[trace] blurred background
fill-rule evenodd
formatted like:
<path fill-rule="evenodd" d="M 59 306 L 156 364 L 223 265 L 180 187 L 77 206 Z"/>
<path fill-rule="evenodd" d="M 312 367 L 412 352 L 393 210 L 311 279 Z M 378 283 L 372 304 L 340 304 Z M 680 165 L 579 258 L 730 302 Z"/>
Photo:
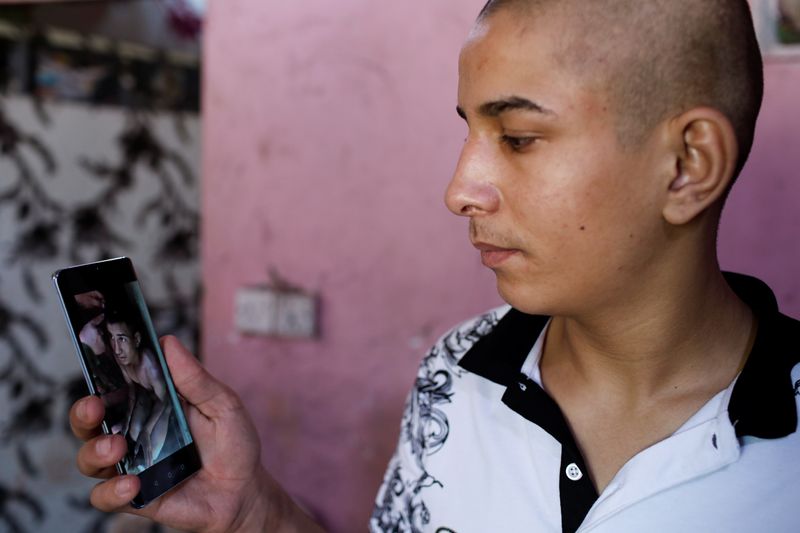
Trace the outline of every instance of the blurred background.
<path fill-rule="evenodd" d="M 445 211 L 442 198 L 466 131 L 456 114 L 457 52 L 484 0 L 444 0 L 379 3 L 360 0 L 274 2 L 262 0 L 75 0 L 59 2 L 0 2 L 0 532 L 160 531 L 158 527 L 92 511 L 86 499 L 93 482 L 80 477 L 73 466 L 78 446 L 66 426 L 67 408 L 86 389 L 50 281 L 50 273 L 67 265 L 118 255 L 132 256 L 160 333 L 177 333 L 216 375 L 240 392 L 261 434 L 263 463 L 288 490 L 334 532 L 365 531 L 376 491 L 398 436 L 403 403 L 425 349 L 451 325 L 500 303 L 492 279 L 467 241 L 466 223 Z M 793 21 L 780 0 L 753 1 L 766 53 L 766 96 L 752 157 L 726 208 L 719 242 L 723 268 L 758 275 L 773 287 L 785 312 L 800 317 L 800 104 L 800 54 L 784 28 Z M 267 293 L 310 298 L 316 308 L 286 307 L 290 335 L 251 327 L 265 316 L 243 306 L 242 295 Z M 311 319 L 311 328 L 292 327 Z"/>

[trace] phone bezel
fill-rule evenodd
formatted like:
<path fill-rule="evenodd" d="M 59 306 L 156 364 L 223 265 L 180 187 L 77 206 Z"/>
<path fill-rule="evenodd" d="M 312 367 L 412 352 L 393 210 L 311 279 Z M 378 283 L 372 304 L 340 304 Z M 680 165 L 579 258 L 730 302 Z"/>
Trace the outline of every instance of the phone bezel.
<path fill-rule="evenodd" d="M 73 297 L 74 295 L 139 281 L 130 258 L 120 257 L 101 261 L 68 267 L 55 272 L 52 277 L 82 371 L 91 395 L 99 395 L 87 366 L 78 336 L 78 332 L 82 326 L 77 320 L 78 310 Z M 138 474 L 141 484 L 140 493 L 130 502 L 133 507 L 139 509 L 175 487 L 195 473 L 201 468 L 199 454 L 193 439 L 190 443 Z M 123 475 L 127 473 L 122 462 L 115 464 L 119 474 Z M 111 434 L 105 419 L 101 425 L 104 434 Z M 183 410 L 179 402 L 172 407 Z M 149 322 L 151 317 L 144 315 L 142 319 Z"/>

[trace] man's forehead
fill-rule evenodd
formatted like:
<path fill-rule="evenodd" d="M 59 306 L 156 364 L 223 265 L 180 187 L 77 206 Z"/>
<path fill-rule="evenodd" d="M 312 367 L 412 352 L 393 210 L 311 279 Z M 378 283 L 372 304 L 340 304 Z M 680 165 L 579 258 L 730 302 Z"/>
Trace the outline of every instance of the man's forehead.
<path fill-rule="evenodd" d="M 487 34 L 489 30 L 489 26 L 485 22 L 485 20 L 479 20 L 474 23 L 467 36 L 465 40 L 464 47 L 477 40 L 484 38 Z"/>
<path fill-rule="evenodd" d="M 529 2 L 513 2 L 476 21 L 463 46 L 460 61 L 472 55 L 476 50 L 485 54 L 479 62 L 504 57 L 516 60 L 523 64 L 523 58 L 535 61 L 540 58 L 549 57 L 551 61 L 550 67 L 573 71 L 575 75 L 586 74 L 594 76 L 590 71 L 598 69 L 607 71 L 630 54 L 636 42 L 624 28 L 628 21 L 626 16 L 611 17 L 609 12 L 600 17 L 587 14 L 587 6 L 580 3 L 559 1 L 539 3 L 537 8 L 527 7 Z M 591 13 L 596 14 L 597 6 Z"/>
<path fill-rule="evenodd" d="M 478 22 L 463 46 L 459 58 L 459 72 L 460 78 L 469 78 L 485 74 L 492 75 L 490 71 L 508 66 L 516 68 L 517 72 L 531 61 L 535 60 L 534 56 L 525 52 L 531 46 L 530 40 L 521 39 L 512 35 L 516 30 L 514 21 L 498 15 L 488 20 Z"/>
<path fill-rule="evenodd" d="M 532 17 L 525 16 L 523 17 L 515 16 L 513 12 L 503 10 L 489 17 L 481 19 L 475 22 L 468 35 L 462 48 L 462 53 L 487 42 L 501 41 L 507 48 L 513 43 L 519 45 L 524 45 L 526 38 L 540 26 Z"/>
<path fill-rule="evenodd" d="M 581 75 L 559 63 L 556 49 L 560 44 L 557 40 L 557 35 L 550 27 L 521 20 L 501 11 L 479 22 L 462 49 L 459 61 L 459 104 L 466 111 L 480 111 L 495 102 L 503 103 L 510 99 L 521 98 L 533 102 L 535 106 L 510 106 L 528 110 L 545 109 L 550 111 L 549 116 L 555 116 L 559 109 L 578 96 L 577 91 L 584 92 L 585 81 Z M 519 30 L 526 26 L 525 32 Z"/>

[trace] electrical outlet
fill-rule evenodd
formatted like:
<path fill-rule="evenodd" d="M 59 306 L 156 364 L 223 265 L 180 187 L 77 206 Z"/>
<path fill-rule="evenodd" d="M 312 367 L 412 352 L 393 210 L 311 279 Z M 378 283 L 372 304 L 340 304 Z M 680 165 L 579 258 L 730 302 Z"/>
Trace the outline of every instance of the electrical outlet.
<path fill-rule="evenodd" d="M 282 293 L 279 300 L 277 332 L 280 336 L 298 338 L 310 338 L 314 337 L 316 330 L 316 299 L 312 296 L 301 293 Z"/>
<path fill-rule="evenodd" d="M 235 305 L 235 323 L 238 331 L 247 334 L 293 338 L 313 338 L 317 332 L 317 297 L 303 292 L 277 289 L 269 287 L 244 287 L 237 290 Z"/>
<path fill-rule="evenodd" d="M 236 327 L 241 333 L 264 335 L 274 335 L 277 331 L 279 294 L 269 289 L 250 287 L 237 289 L 235 305 L 235 321 Z"/>

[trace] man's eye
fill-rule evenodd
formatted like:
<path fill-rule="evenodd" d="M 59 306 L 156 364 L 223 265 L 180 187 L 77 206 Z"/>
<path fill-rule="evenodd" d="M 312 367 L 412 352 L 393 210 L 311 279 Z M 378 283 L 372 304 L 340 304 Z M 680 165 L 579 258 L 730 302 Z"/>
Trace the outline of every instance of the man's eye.
<path fill-rule="evenodd" d="M 534 137 L 517 137 L 506 135 L 502 135 L 501 141 L 515 151 L 519 151 L 534 143 L 537 139 Z"/>

